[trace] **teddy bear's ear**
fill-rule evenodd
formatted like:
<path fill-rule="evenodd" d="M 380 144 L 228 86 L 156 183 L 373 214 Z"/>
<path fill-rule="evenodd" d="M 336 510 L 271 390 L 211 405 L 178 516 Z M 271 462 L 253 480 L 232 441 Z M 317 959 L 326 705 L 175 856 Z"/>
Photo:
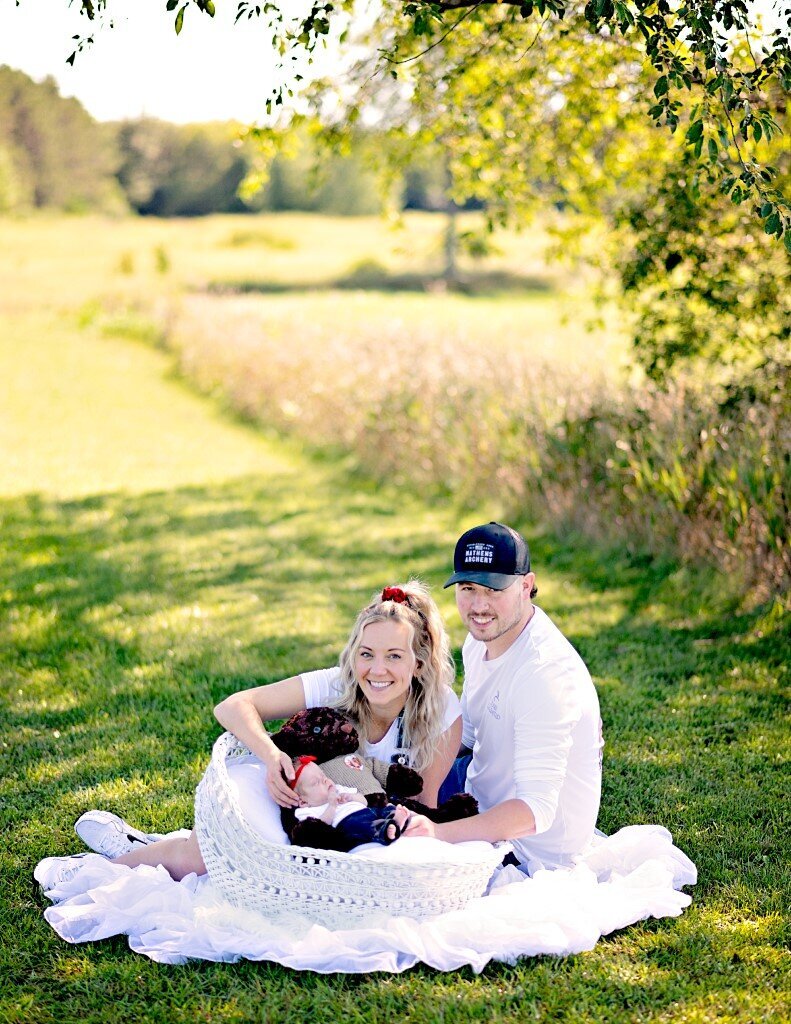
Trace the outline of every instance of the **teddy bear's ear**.
<path fill-rule="evenodd" d="M 292 757 L 296 756 L 300 752 L 299 748 L 300 744 L 291 733 L 285 732 L 275 734 L 271 737 L 276 746 L 284 753 Z"/>
<path fill-rule="evenodd" d="M 299 744 L 298 741 L 299 731 L 294 729 L 294 721 L 292 717 L 277 732 L 270 734 L 270 737 L 277 747 L 283 752 L 293 756 L 300 752 L 298 748 Z"/>

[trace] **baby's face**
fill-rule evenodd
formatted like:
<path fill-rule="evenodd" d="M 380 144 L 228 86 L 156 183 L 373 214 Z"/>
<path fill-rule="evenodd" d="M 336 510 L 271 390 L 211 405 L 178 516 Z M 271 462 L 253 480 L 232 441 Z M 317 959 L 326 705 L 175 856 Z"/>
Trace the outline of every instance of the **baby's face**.
<path fill-rule="evenodd" d="M 294 790 L 306 806 L 317 806 L 327 802 L 330 795 L 335 789 L 335 785 L 315 763 L 309 763 L 301 771 Z"/>

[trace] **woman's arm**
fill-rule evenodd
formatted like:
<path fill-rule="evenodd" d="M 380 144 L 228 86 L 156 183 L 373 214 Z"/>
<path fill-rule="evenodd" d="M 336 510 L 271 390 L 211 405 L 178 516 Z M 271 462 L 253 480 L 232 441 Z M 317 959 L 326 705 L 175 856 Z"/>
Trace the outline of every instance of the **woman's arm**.
<path fill-rule="evenodd" d="M 290 757 L 278 749 L 265 729 L 264 722 L 285 718 L 305 709 L 305 697 L 301 676 L 294 676 L 282 681 L 233 693 L 214 708 L 214 712 L 218 722 L 251 750 L 267 766 L 267 787 L 277 803 L 285 808 L 298 806 L 299 801 L 284 779 L 293 779 L 294 772 Z"/>
<path fill-rule="evenodd" d="M 430 765 L 421 772 L 424 783 L 422 792 L 418 798 L 429 807 L 436 807 L 439 789 L 448 774 L 458 753 L 461 744 L 462 730 L 462 719 L 460 715 L 442 735 L 433 759 Z"/>

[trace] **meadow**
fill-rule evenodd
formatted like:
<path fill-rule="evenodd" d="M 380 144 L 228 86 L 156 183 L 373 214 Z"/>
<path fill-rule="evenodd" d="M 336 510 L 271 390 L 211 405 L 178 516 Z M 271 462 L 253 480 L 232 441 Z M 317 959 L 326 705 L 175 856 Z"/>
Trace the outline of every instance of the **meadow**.
<path fill-rule="evenodd" d="M 103 232 L 101 221 L 86 221 L 84 249 L 63 282 L 89 291 L 79 311 L 80 322 L 108 333 L 162 344 L 175 354 L 179 373 L 242 417 L 320 451 L 342 456 L 366 478 L 408 486 L 428 500 L 451 500 L 472 508 L 481 492 L 496 494 L 504 516 L 548 520 L 557 532 L 577 531 L 596 543 L 627 544 L 633 554 L 667 557 L 726 574 L 756 605 L 787 591 L 791 581 L 791 549 L 788 543 L 791 497 L 791 412 L 786 368 L 727 386 L 718 378 L 728 369 L 705 366 L 680 373 L 667 388 L 654 385 L 640 373 L 629 347 L 629 326 L 612 306 L 594 307 L 579 276 L 545 262 L 546 224 L 500 239 L 498 256 L 461 262 L 463 292 L 445 292 L 439 272 L 443 223 L 439 216 L 411 215 L 397 229 L 371 217 L 351 221 L 302 215 L 273 215 L 253 219 L 215 217 L 192 223 L 150 221 Z M 7 236 L 23 276 L 27 251 L 58 253 L 63 241 L 54 222 L 42 220 L 21 239 Z M 460 228 L 475 227 L 470 215 Z"/>
<path fill-rule="evenodd" d="M 644 822 L 663 823 L 700 868 L 691 906 L 680 919 L 643 923 L 604 939 L 592 952 L 565 959 L 541 958 L 444 975 L 419 967 L 401 976 L 315 976 L 265 964 L 161 966 L 131 954 L 122 938 L 73 948 L 59 941 L 42 919 L 45 902 L 30 880 L 37 859 L 75 849 L 72 821 L 91 805 L 117 810 L 148 829 L 167 830 L 190 822 L 192 793 L 218 731 L 210 707 L 229 692 L 333 661 L 356 608 L 378 587 L 414 572 L 435 587 L 457 651 L 463 635 L 449 594 L 440 590 L 458 531 L 507 508 L 496 491 L 458 497 L 431 484 L 411 485 L 395 470 L 376 481 L 350 446 L 332 446 L 258 410 L 235 407 L 221 381 L 185 364 L 184 342 L 225 311 L 227 349 L 240 345 L 239 325 L 255 323 L 254 343 L 280 330 L 270 356 L 294 357 L 305 334 L 314 354 L 328 345 L 327 322 L 348 342 L 370 325 L 395 324 L 366 367 L 394 352 L 400 329 L 421 327 L 424 350 L 447 328 L 455 340 L 497 346 L 521 324 L 521 350 L 591 375 L 623 374 L 624 338 L 612 330 L 589 335 L 563 313 L 590 310 L 564 277 L 543 267 L 535 238 L 513 238 L 497 272 L 509 274 L 509 289 L 465 297 L 410 291 L 348 292 L 337 280 L 375 259 L 391 276 L 429 267 L 438 224 L 416 221 L 411 240 L 384 233 L 376 222 L 264 217 L 181 222 L 50 219 L 0 222 L 0 558 L 0 675 L 3 697 L 3 767 L 0 794 L 4 899 L 0 914 L 0 1021 L 23 1024 L 132 1021 L 386 1021 L 751 1022 L 784 1020 L 789 1010 L 788 703 L 789 615 L 781 599 L 744 605 L 732 580 L 622 545 L 617 548 L 556 530 L 554 522 L 507 509 L 529 537 L 539 577 L 540 601 L 586 658 L 600 693 L 605 730 L 603 830 Z M 349 364 L 340 345 L 322 366 L 329 381 Z M 530 284 L 513 287 L 514 264 Z M 355 385 L 361 405 L 370 374 Z M 247 281 L 245 295 L 222 293 Z"/>

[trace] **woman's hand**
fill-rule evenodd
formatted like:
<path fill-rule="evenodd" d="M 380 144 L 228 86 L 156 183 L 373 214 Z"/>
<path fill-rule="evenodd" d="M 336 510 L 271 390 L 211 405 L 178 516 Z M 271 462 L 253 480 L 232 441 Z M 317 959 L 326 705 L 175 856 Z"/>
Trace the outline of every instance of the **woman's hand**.
<path fill-rule="evenodd" d="M 299 797 L 289 786 L 286 780 L 293 781 L 295 774 L 291 759 L 288 755 L 276 749 L 273 756 L 267 758 L 265 762 L 267 772 L 266 781 L 267 787 L 272 797 L 280 807 L 296 807 L 300 805 Z"/>

